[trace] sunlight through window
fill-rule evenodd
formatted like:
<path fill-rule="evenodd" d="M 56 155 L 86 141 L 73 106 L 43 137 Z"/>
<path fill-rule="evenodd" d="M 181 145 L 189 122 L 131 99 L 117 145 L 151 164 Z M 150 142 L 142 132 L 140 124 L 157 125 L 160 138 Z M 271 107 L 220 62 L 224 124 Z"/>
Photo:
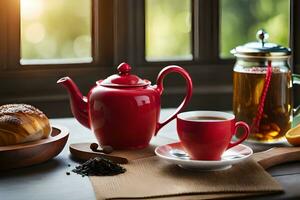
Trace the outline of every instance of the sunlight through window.
<path fill-rule="evenodd" d="M 21 0 L 21 63 L 24 64 L 35 62 L 41 63 L 62 62 L 91 62 L 92 58 L 91 51 L 91 1 L 87 0 Z"/>

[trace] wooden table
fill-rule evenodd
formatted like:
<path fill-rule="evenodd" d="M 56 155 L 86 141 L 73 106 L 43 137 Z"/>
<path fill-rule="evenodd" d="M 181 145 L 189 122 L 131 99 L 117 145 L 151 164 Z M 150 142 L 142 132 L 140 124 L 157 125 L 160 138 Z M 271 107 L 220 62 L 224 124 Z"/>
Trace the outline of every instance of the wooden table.
<path fill-rule="evenodd" d="M 90 182 L 87 177 L 82 177 L 73 173 L 70 175 L 66 175 L 66 172 L 73 168 L 77 163 L 71 160 L 68 148 L 70 143 L 87 142 L 94 142 L 95 139 L 91 131 L 82 126 L 73 118 L 63 118 L 59 119 L 51 119 L 51 124 L 55 124 L 65 126 L 70 130 L 70 135 L 68 143 L 62 152 L 55 158 L 45 163 L 30 167 L 3 172 L 0 172 L 0 200 L 51 200 L 55 199 L 62 200 L 94 200 L 95 196 Z M 300 162 L 295 162 L 281 165 L 268 169 L 268 171 L 283 187 L 286 193 L 282 194 L 269 196 L 267 199 L 300 199 Z M 161 137 L 173 139 L 178 139 L 175 130 L 175 120 L 161 130 L 158 137 Z M 161 115 L 163 119 L 175 110 L 171 109 L 163 109 Z M 255 199 L 266 199 L 266 195 L 261 197 L 255 197 Z M 69 163 L 72 167 L 67 167 Z"/>

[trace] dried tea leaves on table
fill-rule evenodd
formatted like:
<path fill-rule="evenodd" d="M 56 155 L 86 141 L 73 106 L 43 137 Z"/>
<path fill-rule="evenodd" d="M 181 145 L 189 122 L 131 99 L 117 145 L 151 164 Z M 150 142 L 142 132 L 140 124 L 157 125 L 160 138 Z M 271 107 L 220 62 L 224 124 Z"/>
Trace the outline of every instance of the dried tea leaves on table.
<path fill-rule="evenodd" d="M 127 170 L 126 169 L 119 165 L 107 159 L 99 157 L 95 157 L 90 159 L 81 165 L 77 166 L 76 167 L 76 168 L 72 170 L 75 173 L 79 174 L 83 176 L 109 176 L 116 175 L 122 173 L 123 173 Z"/>

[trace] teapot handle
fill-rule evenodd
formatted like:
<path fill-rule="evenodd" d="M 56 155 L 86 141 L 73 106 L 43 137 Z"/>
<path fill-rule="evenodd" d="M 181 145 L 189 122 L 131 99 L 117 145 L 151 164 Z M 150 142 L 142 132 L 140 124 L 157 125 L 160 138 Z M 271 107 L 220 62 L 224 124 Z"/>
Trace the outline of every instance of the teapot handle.
<path fill-rule="evenodd" d="M 292 74 L 292 83 L 296 85 L 300 85 L 300 75 L 298 74 Z M 293 115 L 296 116 L 300 113 L 300 105 L 298 106 L 297 107 L 293 109 Z"/>
<path fill-rule="evenodd" d="M 173 66 L 168 66 L 161 70 L 157 78 L 157 84 L 156 91 L 158 91 L 160 95 L 162 95 L 163 89 L 163 80 L 165 76 L 169 74 L 174 72 L 178 73 L 182 76 L 183 76 L 186 81 L 186 95 L 184 99 L 175 112 L 164 121 L 162 122 L 157 122 L 156 130 L 155 131 L 155 135 L 157 135 L 157 132 L 165 125 L 175 118 L 176 118 L 177 114 L 185 107 L 190 100 L 192 95 L 192 90 L 193 86 L 191 78 L 186 70 L 178 66 L 172 65 Z"/>

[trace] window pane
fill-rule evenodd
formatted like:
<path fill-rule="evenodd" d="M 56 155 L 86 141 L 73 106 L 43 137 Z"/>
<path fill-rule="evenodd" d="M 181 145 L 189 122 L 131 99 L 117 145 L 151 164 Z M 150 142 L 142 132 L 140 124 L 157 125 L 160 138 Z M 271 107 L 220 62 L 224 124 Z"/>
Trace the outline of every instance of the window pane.
<path fill-rule="evenodd" d="M 226 58 L 231 57 L 230 50 L 239 45 L 256 40 L 256 33 L 258 29 L 264 28 L 268 32 L 270 36 L 268 41 L 273 43 L 277 43 L 288 47 L 289 39 L 289 0 L 221 0 L 221 32 L 220 34 L 221 38 L 220 40 L 221 50 L 220 54 L 222 58 Z"/>
<path fill-rule="evenodd" d="M 91 0 L 21 0 L 21 64 L 36 63 L 34 62 L 40 63 L 91 62 Z"/>
<path fill-rule="evenodd" d="M 181 59 L 188 60 L 192 59 L 191 42 L 191 0 L 145 0 L 146 22 L 146 60 L 152 61 L 157 60 L 177 60 Z"/>

